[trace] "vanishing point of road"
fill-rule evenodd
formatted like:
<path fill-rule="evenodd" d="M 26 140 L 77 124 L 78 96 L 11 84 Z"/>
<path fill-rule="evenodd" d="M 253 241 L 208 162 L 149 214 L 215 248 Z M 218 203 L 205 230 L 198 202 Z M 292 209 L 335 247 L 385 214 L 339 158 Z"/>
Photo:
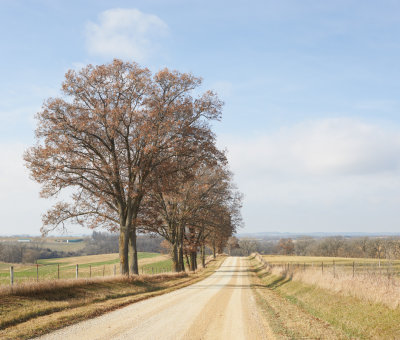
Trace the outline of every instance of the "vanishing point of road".
<path fill-rule="evenodd" d="M 263 321 L 254 298 L 250 282 L 250 273 L 247 259 L 238 257 L 228 257 L 218 270 L 206 279 L 184 288 L 139 302 L 95 318 L 64 328 L 40 338 L 41 339 L 60 339 L 64 340 L 75 339 L 87 340 L 94 339 L 153 339 L 268 339 L 270 333 L 268 325 Z"/>

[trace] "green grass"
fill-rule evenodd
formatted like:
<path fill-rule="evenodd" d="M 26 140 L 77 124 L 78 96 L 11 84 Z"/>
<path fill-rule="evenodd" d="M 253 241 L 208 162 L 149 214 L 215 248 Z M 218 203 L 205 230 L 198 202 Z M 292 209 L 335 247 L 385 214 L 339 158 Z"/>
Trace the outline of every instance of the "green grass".
<path fill-rule="evenodd" d="M 173 264 L 171 259 L 167 259 L 169 260 L 160 261 L 155 263 L 145 265 L 141 268 L 143 268 L 143 273 L 148 274 L 155 273 L 159 273 L 164 270 L 169 271 L 173 270 L 172 269 L 172 266 Z"/>
<path fill-rule="evenodd" d="M 119 261 L 118 254 L 103 254 L 105 255 L 83 256 L 67 258 L 59 258 L 38 260 L 39 280 L 50 279 L 58 279 L 58 265 L 60 270 L 60 279 L 76 278 L 76 263 L 79 263 L 78 274 L 80 278 L 86 278 L 98 276 L 106 276 L 114 274 L 114 266 L 117 274 L 119 274 Z M 37 269 L 36 265 L 27 265 L 0 263 L 0 284 L 10 284 L 10 266 L 14 265 L 14 282 L 19 283 L 26 281 L 37 279 Z M 138 260 L 150 259 L 161 255 L 157 253 L 138 252 Z M 164 265 L 158 265 L 157 262 L 153 264 L 157 269 L 166 267 L 171 268 L 167 261 L 161 261 Z M 138 266 L 141 268 L 140 261 Z M 100 260 L 95 261 L 96 258 Z M 104 260 L 106 258 L 109 260 Z"/>

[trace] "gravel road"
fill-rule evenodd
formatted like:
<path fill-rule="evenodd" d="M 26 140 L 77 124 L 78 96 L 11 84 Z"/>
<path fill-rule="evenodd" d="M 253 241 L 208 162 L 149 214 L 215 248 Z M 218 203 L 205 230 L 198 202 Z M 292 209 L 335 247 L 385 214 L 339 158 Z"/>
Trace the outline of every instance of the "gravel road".
<path fill-rule="evenodd" d="M 268 326 L 260 315 L 254 299 L 250 284 L 247 259 L 229 256 L 215 273 L 202 281 L 170 293 L 139 302 L 101 316 L 60 330 L 39 338 L 42 339 L 80 339 L 84 340 L 95 339 L 234 339 L 269 339 L 274 338 Z"/>

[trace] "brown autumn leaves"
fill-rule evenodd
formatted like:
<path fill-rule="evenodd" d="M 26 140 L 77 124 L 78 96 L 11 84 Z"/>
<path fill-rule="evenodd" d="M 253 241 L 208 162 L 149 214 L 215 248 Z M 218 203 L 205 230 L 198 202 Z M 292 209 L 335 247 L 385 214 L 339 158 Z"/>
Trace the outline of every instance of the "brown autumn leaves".
<path fill-rule="evenodd" d="M 200 249 L 204 257 L 205 245 L 222 250 L 227 240 L 241 223 L 241 196 L 232 183 L 225 154 L 215 146 L 215 137 L 208 122 L 220 119 L 222 103 L 214 93 L 209 91 L 193 99 L 192 94 L 201 84 L 201 80 L 189 74 L 164 69 L 153 75 L 149 70 L 136 64 L 115 60 L 111 63 L 98 66 L 89 65 L 77 72 L 69 70 L 62 85 L 63 97 L 48 99 L 37 116 L 36 144 L 25 152 L 24 158 L 33 178 L 42 185 L 41 195 L 46 198 L 57 197 L 60 192 L 66 191 L 70 196 L 67 200 L 56 203 L 43 217 L 42 233 L 58 228 L 65 228 L 68 223 L 76 223 L 93 228 L 104 228 L 119 232 L 119 246 L 121 270 L 123 274 L 138 273 L 136 238 L 137 232 L 147 232 L 161 235 L 169 242 L 176 272 L 184 269 L 184 258 L 188 259 L 192 270 L 197 266 L 197 253 Z M 128 255 L 130 247 L 133 255 L 129 265 Z"/>

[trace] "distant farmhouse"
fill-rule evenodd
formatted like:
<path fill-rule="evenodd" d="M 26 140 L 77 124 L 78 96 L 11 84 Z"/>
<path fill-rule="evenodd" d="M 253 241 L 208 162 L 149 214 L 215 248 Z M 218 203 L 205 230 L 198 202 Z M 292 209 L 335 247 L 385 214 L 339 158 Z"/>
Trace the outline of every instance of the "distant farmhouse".
<path fill-rule="evenodd" d="M 31 241 L 31 239 L 18 239 L 18 242 L 23 243 L 30 243 Z"/>

